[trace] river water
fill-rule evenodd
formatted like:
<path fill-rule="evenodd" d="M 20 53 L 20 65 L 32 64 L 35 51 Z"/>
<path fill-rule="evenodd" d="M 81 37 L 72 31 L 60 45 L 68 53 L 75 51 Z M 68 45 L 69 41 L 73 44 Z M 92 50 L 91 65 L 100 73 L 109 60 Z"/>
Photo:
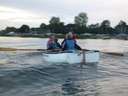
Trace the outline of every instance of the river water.
<path fill-rule="evenodd" d="M 101 53 L 101 58 L 99 63 L 97 64 L 90 64 L 84 65 L 82 69 L 79 64 L 49 64 L 43 61 L 42 58 L 42 53 L 40 52 L 20 52 L 22 51 L 14 52 L 7 52 L 1 51 L 0 54 L 0 96 L 128 96 L 128 58 L 127 54 L 124 56 L 120 56 L 112 55 Z M 89 39 L 85 40 L 80 40 L 76 41 L 82 46 L 82 48 L 99 50 L 101 51 L 120 52 L 127 53 L 128 51 L 128 41 L 118 40 L 106 40 L 96 39 L 98 40 L 92 39 Z M 24 48 L 28 49 L 33 48 L 37 49 L 38 48 L 45 48 L 46 43 L 47 39 L 31 38 L 4 37 L 0 37 L 0 47 L 17 48 Z"/>

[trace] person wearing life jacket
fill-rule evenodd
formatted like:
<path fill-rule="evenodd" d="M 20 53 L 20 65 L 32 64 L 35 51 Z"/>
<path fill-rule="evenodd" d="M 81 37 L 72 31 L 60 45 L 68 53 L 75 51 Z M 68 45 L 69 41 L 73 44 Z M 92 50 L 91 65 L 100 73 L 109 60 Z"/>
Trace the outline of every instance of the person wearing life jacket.
<path fill-rule="evenodd" d="M 49 39 L 47 43 L 47 50 L 54 50 L 61 49 L 61 45 L 59 44 L 58 39 L 54 36 L 56 35 L 51 35 L 49 38 Z"/>
<path fill-rule="evenodd" d="M 73 39 L 76 40 L 77 39 L 77 35 L 73 32 L 69 32 L 68 34 L 73 36 Z"/>
<path fill-rule="evenodd" d="M 73 35 L 74 34 L 69 33 L 67 34 L 66 35 L 66 36 L 61 45 L 63 50 L 81 50 L 80 46 L 79 48 L 78 45 L 76 44 L 76 40 L 74 40 Z"/>
<path fill-rule="evenodd" d="M 83 50 L 81 48 L 77 43 L 77 35 L 73 32 L 69 32 L 69 34 L 71 34 L 73 39 L 76 41 L 75 48 L 78 50 Z"/>

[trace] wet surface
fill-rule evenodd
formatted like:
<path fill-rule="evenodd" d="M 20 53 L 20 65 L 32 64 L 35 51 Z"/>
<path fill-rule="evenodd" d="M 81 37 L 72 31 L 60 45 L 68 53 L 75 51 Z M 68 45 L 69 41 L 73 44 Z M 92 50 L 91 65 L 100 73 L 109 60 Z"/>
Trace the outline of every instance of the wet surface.
<path fill-rule="evenodd" d="M 0 52 L 0 63 L 1 61 L 0 68 L 0 96 L 109 96 L 107 95 L 114 96 L 127 96 L 128 92 L 127 90 L 128 88 L 128 62 L 127 57 L 123 56 L 115 56 L 111 55 L 101 54 L 101 59 L 99 63 L 100 64 L 89 64 L 85 65 L 81 68 L 79 64 L 48 64 L 42 60 L 42 53 L 38 52 Z"/>
<path fill-rule="evenodd" d="M 97 64 L 90 64 L 84 65 L 81 69 L 80 64 L 49 64 L 45 62 L 42 58 L 42 52 L 25 52 L 21 51 L 9 52 L 0 51 L 0 96 L 128 96 L 128 55 L 122 56 L 113 55 L 105 54 L 101 53 L 101 58 L 99 63 Z M 113 40 L 102 41 L 100 40 L 90 40 L 82 41 L 84 40 L 79 40 L 80 45 L 84 45 L 82 47 L 90 49 L 98 49 L 102 50 L 106 49 L 111 51 L 112 49 L 118 51 L 128 52 L 127 48 L 128 46 L 128 45 L 127 41 Z M 23 48 L 45 48 L 46 40 L 47 39 L 19 38 L 0 38 L 0 47 Z M 112 44 L 113 42 L 117 44 Z M 111 46 L 109 46 L 105 45 L 107 44 Z"/>

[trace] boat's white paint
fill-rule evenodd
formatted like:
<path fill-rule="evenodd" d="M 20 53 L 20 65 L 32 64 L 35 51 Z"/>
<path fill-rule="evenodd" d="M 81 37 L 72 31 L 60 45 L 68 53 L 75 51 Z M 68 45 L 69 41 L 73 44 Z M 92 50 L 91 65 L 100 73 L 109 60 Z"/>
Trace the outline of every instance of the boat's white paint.
<path fill-rule="evenodd" d="M 52 54 L 48 53 L 43 53 L 43 57 L 44 61 L 51 63 L 67 63 L 71 64 L 76 63 L 82 63 L 83 61 L 83 53 L 81 51 L 77 51 L 73 53 L 50 53 Z M 85 52 L 85 63 L 98 63 L 100 58 L 100 53 L 98 52 L 92 51 L 89 51 Z"/>

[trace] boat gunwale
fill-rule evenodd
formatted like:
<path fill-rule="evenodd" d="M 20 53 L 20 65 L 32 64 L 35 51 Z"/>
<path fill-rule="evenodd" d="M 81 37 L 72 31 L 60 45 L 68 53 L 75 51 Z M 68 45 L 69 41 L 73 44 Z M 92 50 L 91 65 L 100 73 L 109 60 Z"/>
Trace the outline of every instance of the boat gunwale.
<path fill-rule="evenodd" d="M 47 54 L 56 54 L 69 53 L 80 53 L 84 52 L 87 53 L 91 53 L 95 52 L 96 54 L 96 52 L 100 53 L 100 51 L 96 50 L 87 50 L 89 51 L 85 50 L 87 51 L 83 50 L 85 51 L 81 50 L 78 50 L 74 51 L 57 51 L 59 52 L 55 51 L 47 51 L 42 53 Z"/>

